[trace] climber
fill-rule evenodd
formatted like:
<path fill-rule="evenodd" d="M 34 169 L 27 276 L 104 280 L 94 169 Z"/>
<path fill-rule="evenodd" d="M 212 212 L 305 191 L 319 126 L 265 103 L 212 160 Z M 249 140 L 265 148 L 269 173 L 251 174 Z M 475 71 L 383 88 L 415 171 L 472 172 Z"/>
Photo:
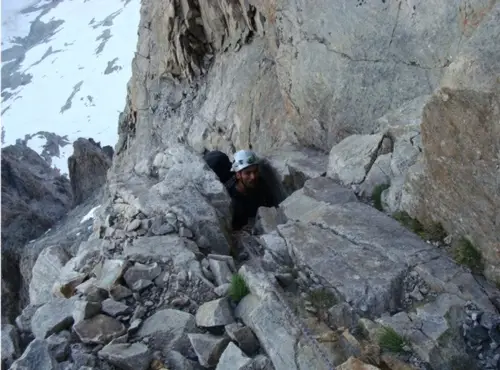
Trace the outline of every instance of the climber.
<path fill-rule="evenodd" d="M 231 170 L 234 174 L 231 179 L 227 181 L 225 185 L 232 199 L 233 217 L 233 230 L 240 230 L 255 218 L 258 208 L 262 206 L 269 207 L 273 206 L 270 190 L 260 178 L 259 167 L 259 159 L 253 151 L 249 150 L 240 150 L 234 154 L 234 159 Z"/>

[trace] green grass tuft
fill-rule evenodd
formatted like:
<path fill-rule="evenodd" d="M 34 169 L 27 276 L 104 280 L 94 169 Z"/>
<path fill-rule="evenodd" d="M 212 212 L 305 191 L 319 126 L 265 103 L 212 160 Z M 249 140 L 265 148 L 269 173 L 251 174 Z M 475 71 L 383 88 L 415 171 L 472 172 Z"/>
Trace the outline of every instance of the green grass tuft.
<path fill-rule="evenodd" d="M 320 310 L 328 310 L 338 302 L 332 292 L 324 288 L 319 288 L 321 289 L 316 289 L 311 291 L 308 296 L 310 301 L 314 307 Z"/>
<path fill-rule="evenodd" d="M 413 218 L 403 211 L 399 211 L 392 214 L 393 218 L 400 222 L 405 227 L 421 237 L 423 239 L 433 241 L 442 241 L 446 236 L 446 232 L 440 223 L 431 222 L 428 226 L 424 227 L 418 220 Z"/>
<path fill-rule="evenodd" d="M 239 274 L 234 274 L 232 277 L 231 283 L 229 291 L 229 295 L 233 301 L 238 302 L 249 293 L 249 290 L 243 277 Z"/>
<path fill-rule="evenodd" d="M 406 339 L 400 335 L 393 329 L 389 327 L 382 328 L 378 338 L 378 341 L 381 348 L 387 351 L 395 353 L 399 353 L 404 352 L 404 347 L 408 344 Z"/>
<path fill-rule="evenodd" d="M 374 207 L 380 211 L 383 211 L 382 201 L 381 197 L 384 190 L 388 189 L 390 185 L 386 184 L 380 184 L 375 187 L 372 193 L 371 197 L 374 204 Z"/>
<path fill-rule="evenodd" d="M 484 267 L 481 254 L 478 250 L 469 240 L 465 238 L 460 238 L 453 246 L 453 253 L 456 261 L 461 264 L 469 267 L 472 271 L 476 273 L 480 273 L 483 271 Z"/>

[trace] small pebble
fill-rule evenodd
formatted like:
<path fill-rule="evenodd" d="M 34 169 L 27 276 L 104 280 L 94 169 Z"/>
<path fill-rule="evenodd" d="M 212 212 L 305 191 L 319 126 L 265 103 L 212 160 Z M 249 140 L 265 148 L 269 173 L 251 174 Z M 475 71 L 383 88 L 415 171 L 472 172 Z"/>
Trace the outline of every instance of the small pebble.
<path fill-rule="evenodd" d="M 152 301 L 148 300 L 146 301 L 145 301 L 144 305 L 147 307 L 152 307 L 154 304 Z"/>

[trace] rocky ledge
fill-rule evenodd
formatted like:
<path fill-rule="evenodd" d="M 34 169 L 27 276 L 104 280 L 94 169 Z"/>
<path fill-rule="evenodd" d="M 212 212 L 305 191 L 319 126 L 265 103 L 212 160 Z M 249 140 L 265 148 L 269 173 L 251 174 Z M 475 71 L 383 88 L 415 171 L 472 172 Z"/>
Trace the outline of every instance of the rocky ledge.
<path fill-rule="evenodd" d="M 223 186 L 195 152 L 180 144 L 161 151 L 146 161 L 140 171 L 113 177 L 93 214 L 94 224 L 89 238 L 68 249 L 53 245 L 43 250 L 37 258 L 29 285 L 30 303 L 16 319 L 14 325 L 2 325 L 2 362 L 12 369 L 206 369 L 229 370 L 352 369 L 497 369 L 500 356 L 500 317 L 494 303 L 499 294 L 498 290 L 478 280 L 467 270 L 389 216 L 358 200 L 354 192 L 333 179 L 321 176 L 326 170 L 328 159 L 320 154 L 297 161 L 270 159 L 278 177 L 286 182 L 275 186 L 298 188 L 275 209 L 261 208 L 253 233 L 231 234 L 229 227 L 230 200 Z M 229 254 L 230 248 L 243 248 L 250 254 L 247 261 L 234 260 Z M 310 171 L 324 162 L 325 168 Z M 290 180 L 289 173 L 295 174 L 295 182 Z"/>

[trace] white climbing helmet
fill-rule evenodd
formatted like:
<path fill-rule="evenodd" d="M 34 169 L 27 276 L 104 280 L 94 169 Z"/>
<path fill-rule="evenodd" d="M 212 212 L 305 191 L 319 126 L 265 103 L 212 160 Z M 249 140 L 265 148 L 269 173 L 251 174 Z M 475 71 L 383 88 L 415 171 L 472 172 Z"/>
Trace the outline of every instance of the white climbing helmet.
<path fill-rule="evenodd" d="M 258 158 L 254 152 L 250 150 L 240 150 L 234 154 L 234 159 L 232 167 L 232 171 L 234 172 L 238 172 L 250 166 L 258 164 L 259 161 Z"/>

